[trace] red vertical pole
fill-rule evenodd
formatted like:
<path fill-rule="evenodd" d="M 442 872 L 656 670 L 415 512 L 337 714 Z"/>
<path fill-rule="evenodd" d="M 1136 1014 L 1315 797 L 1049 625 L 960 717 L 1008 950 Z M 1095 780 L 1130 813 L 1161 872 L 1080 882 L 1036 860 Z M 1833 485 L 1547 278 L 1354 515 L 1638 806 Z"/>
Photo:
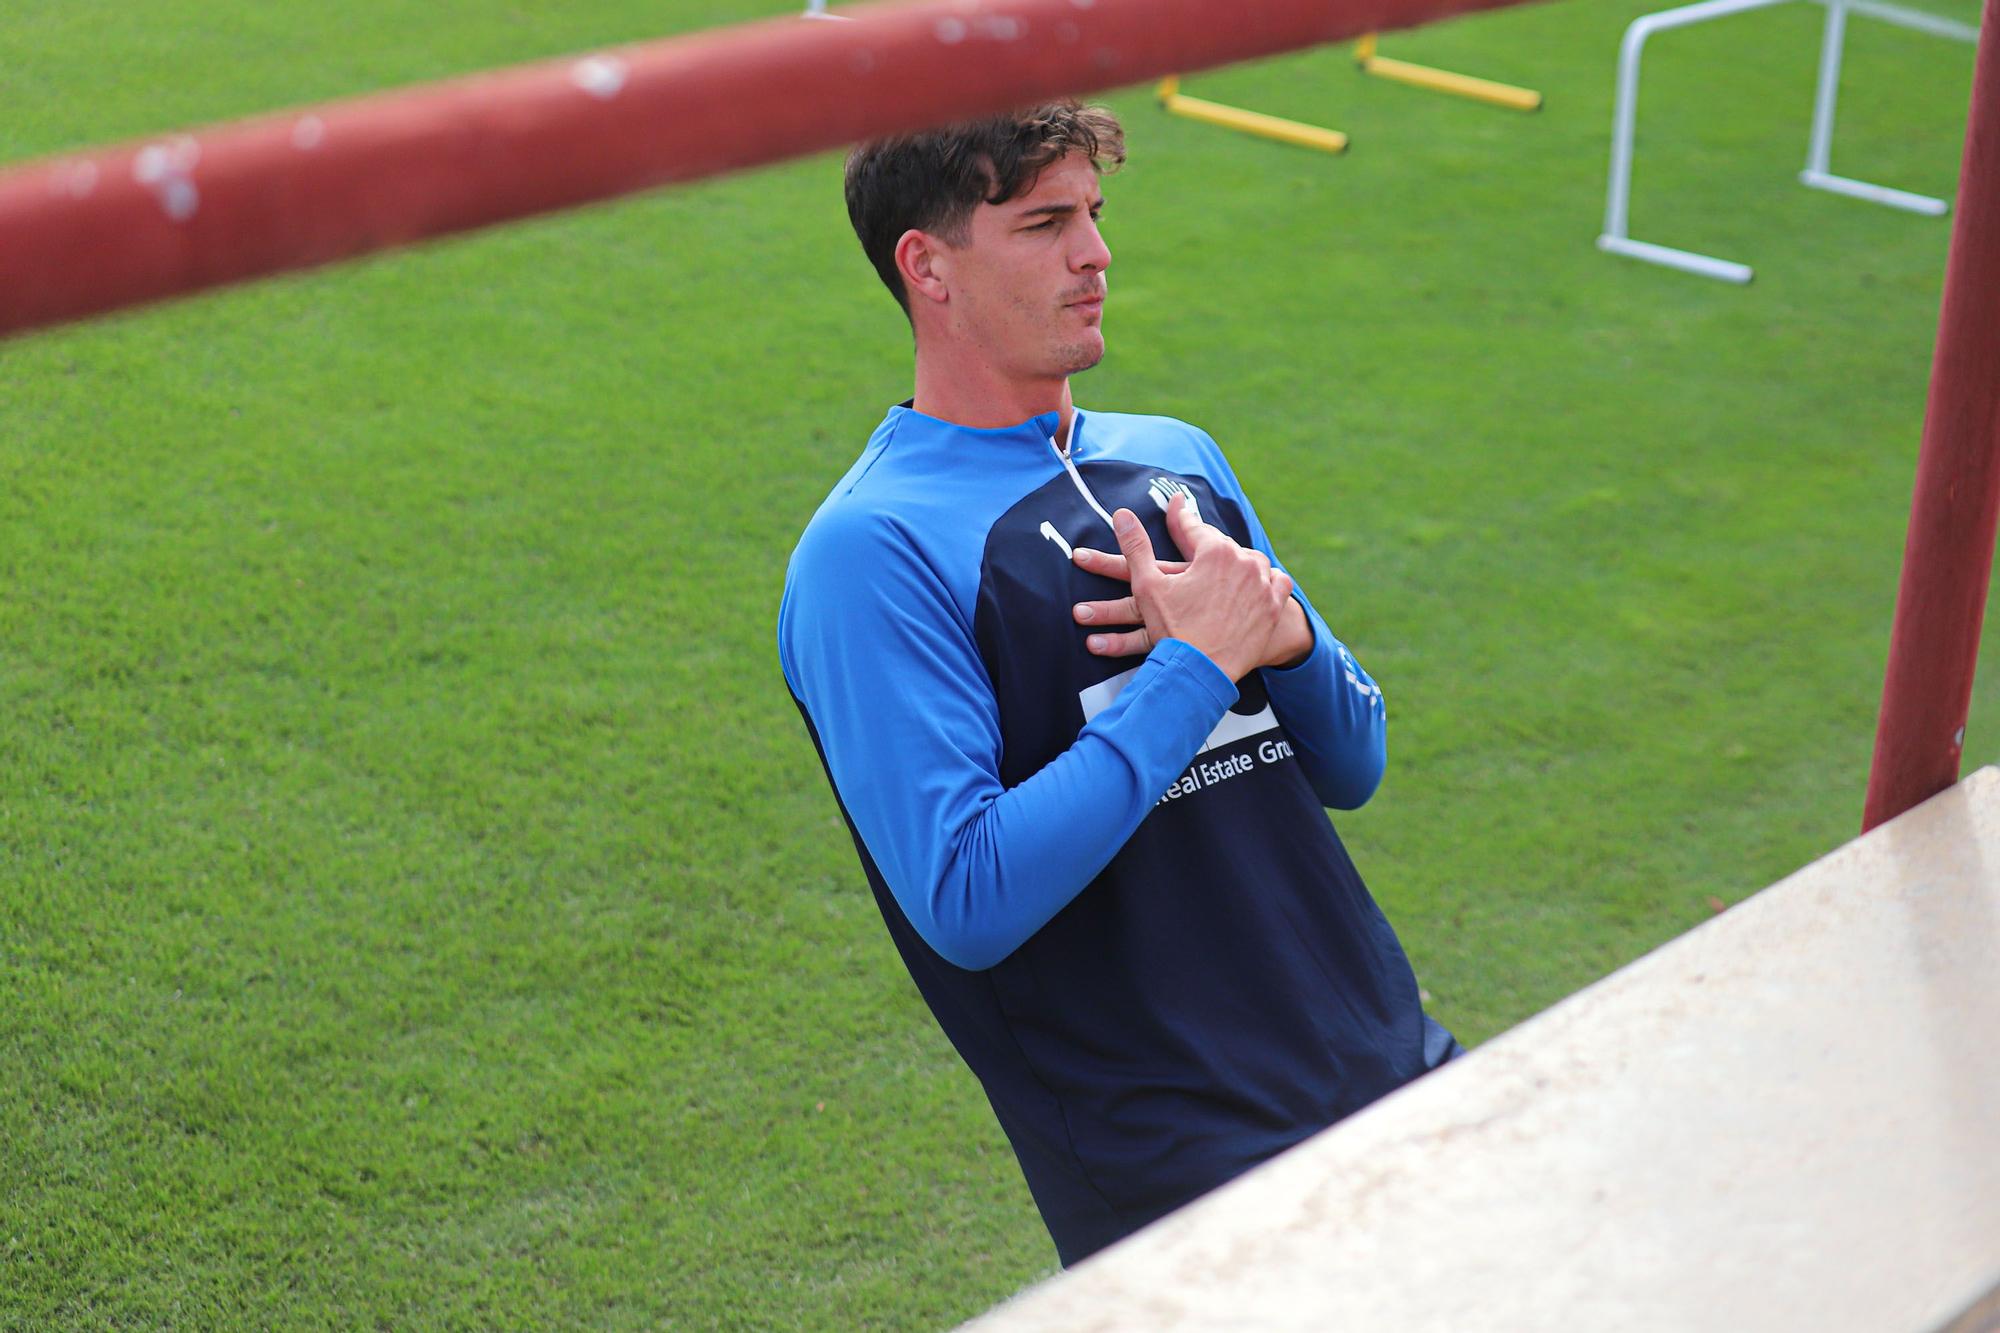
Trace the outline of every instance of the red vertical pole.
<path fill-rule="evenodd" d="M 2000 0 L 1985 1 L 1927 410 L 1863 825 L 1864 831 L 1903 812 L 1957 781 L 2000 508 Z"/>

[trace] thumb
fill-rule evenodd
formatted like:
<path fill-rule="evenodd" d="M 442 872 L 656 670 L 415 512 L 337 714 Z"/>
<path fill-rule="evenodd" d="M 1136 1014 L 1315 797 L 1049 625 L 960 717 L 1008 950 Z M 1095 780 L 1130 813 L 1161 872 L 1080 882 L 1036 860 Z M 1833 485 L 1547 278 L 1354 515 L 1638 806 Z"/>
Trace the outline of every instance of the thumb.
<path fill-rule="evenodd" d="M 1120 508 L 1113 516 L 1113 525 L 1121 551 L 1126 558 L 1132 582 L 1135 586 L 1143 579 L 1150 579 L 1158 573 L 1150 540 L 1143 526 L 1130 509 Z"/>

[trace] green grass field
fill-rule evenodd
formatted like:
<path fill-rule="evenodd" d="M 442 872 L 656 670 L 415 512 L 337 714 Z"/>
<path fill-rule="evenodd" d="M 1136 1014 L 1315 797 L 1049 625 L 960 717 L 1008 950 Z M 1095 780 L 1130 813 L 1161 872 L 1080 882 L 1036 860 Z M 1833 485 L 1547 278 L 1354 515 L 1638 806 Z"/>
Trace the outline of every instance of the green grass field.
<path fill-rule="evenodd" d="M 926 1328 L 968 1316 L 1053 1269 L 1053 1252 L 984 1099 L 936 1029 L 891 949 L 775 664 L 772 624 L 795 533 L 908 380 L 908 337 L 848 233 L 829 156 L 0 345 L 0 1328 Z M 1638 235 L 1756 263 L 1756 285 L 1732 288 L 1596 254 L 1617 36 L 1644 5 L 1565 2 L 1389 37 L 1386 52 L 1543 88 L 1548 110 L 1527 118 L 1358 77 L 1335 49 L 1190 78 L 1188 91 L 1347 128 L 1355 147 L 1337 160 L 1163 117 L 1139 89 L 1109 99 L 1128 120 L 1133 163 L 1109 188 L 1111 355 L 1076 386 L 1085 406 L 1183 415 L 1224 441 L 1286 560 L 1388 694 L 1390 777 L 1341 830 L 1412 954 L 1436 1012 L 1470 1043 L 1488 1038 L 1852 836 L 1859 818 L 1950 225 L 1799 189 L 1820 11 L 1795 5 L 1661 38 L 1647 75 L 1633 221 Z M 205 5 L 31 0 L 0 27 L 0 160 L 772 12 L 734 3 Z M 1952 191 L 1971 67 L 1969 48 L 1855 21 L 1835 168 L 1913 190 Z M 1993 756 L 1996 688 L 1982 676 L 1968 754 Z"/>

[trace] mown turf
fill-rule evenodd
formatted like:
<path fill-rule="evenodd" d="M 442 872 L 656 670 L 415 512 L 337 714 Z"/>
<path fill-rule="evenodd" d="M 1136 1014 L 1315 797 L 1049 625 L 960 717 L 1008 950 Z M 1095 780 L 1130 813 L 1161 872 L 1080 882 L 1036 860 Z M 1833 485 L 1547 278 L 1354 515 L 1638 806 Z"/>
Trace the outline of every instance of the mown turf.
<path fill-rule="evenodd" d="M 0 346 L 0 1141 L 0 1327 L 929 1327 L 973 1313 L 1052 1267 L 1053 1257 L 999 1130 L 895 961 L 777 671 L 770 636 L 790 541 L 907 377 L 907 334 L 844 230 L 835 160 L 824 158 Z M 1356 146 L 1338 161 L 1163 117 L 1136 90 L 1111 99 L 1131 125 L 1132 167 L 1110 186 L 1111 357 L 1077 386 L 1085 405 L 1185 415 L 1225 441 L 1288 562 L 1388 692 L 1391 777 L 1342 828 L 1447 1023 L 1479 1041 L 1848 838 L 1858 819 L 1949 226 L 1799 189 L 1818 10 L 1778 9 L 1660 39 L 1646 80 L 1635 230 L 1758 265 L 1757 285 L 1736 290 L 1595 254 L 1617 33 L 1643 6 L 1560 3 L 1387 38 L 1385 51 L 1542 87 L 1548 111 L 1525 118 L 1360 78 L 1334 49 L 1193 78 L 1190 91 L 1345 127 Z M 31 3 L 0 29 L 0 159 L 749 16 L 741 4 L 209 6 Z M 1909 189 L 1952 190 L 1970 67 L 1968 50 L 1856 20 L 1835 167 Z M 1995 690 L 1982 678 L 1968 752 L 1990 757 Z"/>

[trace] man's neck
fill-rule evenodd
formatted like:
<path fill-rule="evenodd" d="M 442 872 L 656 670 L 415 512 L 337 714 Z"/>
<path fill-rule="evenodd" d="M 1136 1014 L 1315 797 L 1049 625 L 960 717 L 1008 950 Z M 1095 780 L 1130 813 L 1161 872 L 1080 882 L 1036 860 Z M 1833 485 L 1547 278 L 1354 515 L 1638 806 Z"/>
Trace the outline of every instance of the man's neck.
<path fill-rule="evenodd" d="M 1055 434 L 1056 442 L 1066 448 L 1074 409 L 1068 379 L 1018 381 L 996 375 L 986 363 L 945 366 L 942 358 L 927 357 L 920 352 L 916 359 L 914 409 L 926 415 L 964 426 L 986 429 L 1012 426 L 1052 410 L 1060 415 Z"/>

